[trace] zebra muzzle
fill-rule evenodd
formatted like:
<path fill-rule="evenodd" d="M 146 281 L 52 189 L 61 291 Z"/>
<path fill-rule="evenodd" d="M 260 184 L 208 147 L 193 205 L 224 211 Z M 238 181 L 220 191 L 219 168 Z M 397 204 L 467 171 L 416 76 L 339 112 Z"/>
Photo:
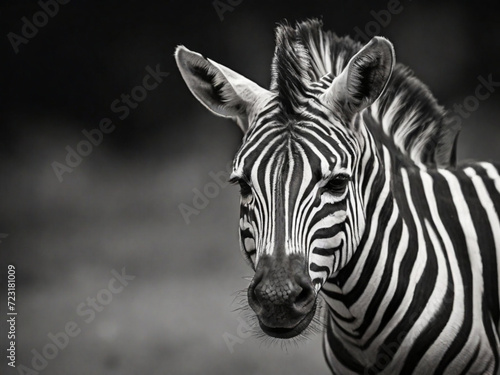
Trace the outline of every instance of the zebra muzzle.
<path fill-rule="evenodd" d="M 316 303 L 316 294 L 307 269 L 307 264 L 303 256 L 294 254 L 295 255 L 284 255 L 280 257 L 265 255 L 261 257 L 257 266 L 255 275 L 249 287 L 248 294 L 249 304 L 258 317 L 260 326 L 265 333 L 273 337 L 284 338 L 294 337 L 301 333 L 309 324 L 314 316 Z"/>

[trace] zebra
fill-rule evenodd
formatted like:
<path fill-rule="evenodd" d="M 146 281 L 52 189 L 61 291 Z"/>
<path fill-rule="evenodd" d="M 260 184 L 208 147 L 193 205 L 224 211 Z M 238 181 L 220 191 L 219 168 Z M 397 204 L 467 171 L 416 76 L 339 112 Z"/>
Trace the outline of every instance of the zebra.
<path fill-rule="evenodd" d="M 214 114 L 234 120 L 244 133 L 242 143 L 234 158 L 230 182 L 240 186 L 239 243 L 244 257 L 255 272 L 248 288 L 248 302 L 265 334 L 278 339 L 294 338 L 305 333 L 316 312 L 320 294 L 325 303 L 323 349 L 328 366 L 333 374 L 499 374 L 499 318 L 500 183 L 499 166 L 488 162 L 457 162 L 456 147 L 460 127 L 408 67 L 396 62 L 393 44 L 383 37 L 374 37 L 365 45 L 323 29 L 321 20 L 310 19 L 291 26 L 287 22 L 277 26 L 270 87 L 266 89 L 232 70 L 182 46 L 176 47 L 175 58 L 180 72 L 191 93 Z"/>

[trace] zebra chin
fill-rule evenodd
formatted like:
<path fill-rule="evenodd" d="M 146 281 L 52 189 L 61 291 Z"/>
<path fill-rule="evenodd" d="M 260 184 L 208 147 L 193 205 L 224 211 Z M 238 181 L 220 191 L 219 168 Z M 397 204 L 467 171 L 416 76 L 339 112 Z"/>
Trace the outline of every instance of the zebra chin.
<path fill-rule="evenodd" d="M 312 309 L 292 328 L 274 327 L 270 327 L 264 324 L 259 317 L 259 325 L 264 333 L 269 336 L 281 339 L 287 339 L 295 337 L 299 335 L 306 330 L 309 325 L 313 319 L 316 311 L 316 304 L 314 304 Z"/>
<path fill-rule="evenodd" d="M 316 299 L 317 295 L 310 277 L 307 271 L 307 263 L 304 257 L 299 254 L 275 256 L 265 255 L 260 258 L 256 268 L 256 272 L 248 290 L 248 301 L 250 306 L 254 311 L 257 317 L 262 331 L 269 336 L 283 339 L 292 338 L 301 334 L 309 325 L 313 319 L 316 311 Z"/>

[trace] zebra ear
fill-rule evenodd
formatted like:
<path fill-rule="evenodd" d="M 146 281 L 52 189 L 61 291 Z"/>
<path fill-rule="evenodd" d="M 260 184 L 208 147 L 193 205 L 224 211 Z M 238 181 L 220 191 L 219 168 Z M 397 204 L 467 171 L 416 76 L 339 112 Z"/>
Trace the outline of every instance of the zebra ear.
<path fill-rule="evenodd" d="M 200 54 L 189 50 L 183 46 L 178 46 L 175 53 L 176 62 L 182 76 L 191 92 L 204 106 L 217 115 L 235 120 L 244 133 L 248 129 L 249 123 L 248 119 L 252 109 L 257 103 L 271 95 L 269 91 L 264 89 L 250 80 L 226 67 L 204 57 Z"/>
<path fill-rule="evenodd" d="M 350 119 L 356 113 L 369 106 L 383 93 L 392 73 L 395 60 L 394 50 L 392 44 L 386 39 L 382 37 L 375 37 L 355 55 L 351 58 L 346 67 L 339 76 L 336 77 L 326 92 L 321 95 L 320 100 L 329 108 L 335 111 L 341 111 L 342 115 Z"/>

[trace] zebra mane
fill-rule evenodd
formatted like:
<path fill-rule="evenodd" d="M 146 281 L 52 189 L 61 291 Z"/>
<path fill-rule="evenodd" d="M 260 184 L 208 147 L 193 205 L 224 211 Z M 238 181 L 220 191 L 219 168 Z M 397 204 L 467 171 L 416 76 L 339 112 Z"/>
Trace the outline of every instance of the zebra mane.
<path fill-rule="evenodd" d="M 412 71 L 404 65 L 397 63 L 385 91 L 367 111 L 371 111 L 373 121 L 368 121 L 367 125 L 378 141 L 387 143 L 414 162 L 429 167 L 443 167 L 454 166 L 456 159 L 456 140 L 461 127 L 452 123 L 427 87 L 415 77 Z M 338 76 L 347 65 L 350 59 L 362 48 L 362 44 L 347 37 L 340 37 L 329 31 L 323 31 L 321 21 L 313 19 L 299 23 L 293 28 L 286 24 L 278 26 L 276 33 L 276 47 L 272 67 L 271 90 L 275 91 L 281 106 L 286 113 L 294 113 L 307 99 L 307 91 L 313 83 L 319 82 L 325 75 Z M 377 133 L 386 135 L 377 137 Z"/>

